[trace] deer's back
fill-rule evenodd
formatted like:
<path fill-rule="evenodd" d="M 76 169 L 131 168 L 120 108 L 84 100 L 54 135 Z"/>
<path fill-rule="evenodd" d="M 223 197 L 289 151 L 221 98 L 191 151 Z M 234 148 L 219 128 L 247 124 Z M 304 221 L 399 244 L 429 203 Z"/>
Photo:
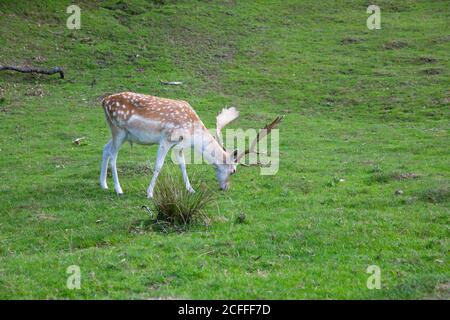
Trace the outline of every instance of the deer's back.
<path fill-rule="evenodd" d="M 108 121 L 111 125 L 119 127 L 129 132 L 131 139 L 141 143 L 157 143 L 158 136 L 171 134 L 172 130 L 184 129 L 188 130 L 193 127 L 198 122 L 202 123 L 199 118 L 187 101 L 169 99 L 129 92 L 122 92 L 105 97 L 102 102 L 103 107 Z"/>

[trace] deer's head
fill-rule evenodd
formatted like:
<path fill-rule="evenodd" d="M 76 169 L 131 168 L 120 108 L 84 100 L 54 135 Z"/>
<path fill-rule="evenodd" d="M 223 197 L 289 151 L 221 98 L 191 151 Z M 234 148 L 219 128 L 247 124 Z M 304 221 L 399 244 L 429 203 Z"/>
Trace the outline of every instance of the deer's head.
<path fill-rule="evenodd" d="M 236 108 L 232 107 L 230 108 L 225 108 L 216 116 L 216 133 L 215 137 L 217 141 L 222 147 L 225 152 L 225 158 L 223 162 L 215 165 L 217 181 L 218 180 L 220 189 L 225 190 L 229 189 L 229 179 L 236 171 L 238 164 L 249 166 L 239 162 L 248 154 L 253 153 L 257 153 L 255 149 L 259 141 L 270 133 L 282 120 L 284 116 L 279 116 L 274 120 L 259 131 L 255 139 L 251 141 L 248 149 L 240 152 L 237 150 L 227 150 L 224 145 L 221 132 L 226 125 L 239 117 L 239 113 Z"/>

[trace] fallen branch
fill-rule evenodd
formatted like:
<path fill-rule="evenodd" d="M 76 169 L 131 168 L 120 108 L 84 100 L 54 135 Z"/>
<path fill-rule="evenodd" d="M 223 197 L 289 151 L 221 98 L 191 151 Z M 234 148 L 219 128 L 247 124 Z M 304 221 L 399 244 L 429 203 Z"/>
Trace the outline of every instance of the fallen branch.
<path fill-rule="evenodd" d="M 178 81 L 164 81 L 160 80 L 160 83 L 163 85 L 182 85 L 183 83 L 184 82 Z"/>
<path fill-rule="evenodd" d="M 42 69 L 38 68 L 29 67 L 9 66 L 4 66 L 0 65 L 0 71 L 8 70 L 20 72 L 25 73 L 35 73 L 51 75 L 56 73 L 60 73 L 60 78 L 63 79 L 64 77 L 64 71 L 59 67 L 54 67 L 53 69 L 49 70 Z"/>

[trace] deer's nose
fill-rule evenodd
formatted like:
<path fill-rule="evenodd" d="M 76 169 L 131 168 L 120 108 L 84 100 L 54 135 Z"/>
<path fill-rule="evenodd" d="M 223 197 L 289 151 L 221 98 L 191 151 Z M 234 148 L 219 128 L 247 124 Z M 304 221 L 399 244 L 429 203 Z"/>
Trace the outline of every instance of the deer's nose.
<path fill-rule="evenodd" d="M 220 188 L 223 192 L 224 191 L 228 190 L 229 186 L 229 184 L 227 183 L 225 183 L 221 185 Z"/>

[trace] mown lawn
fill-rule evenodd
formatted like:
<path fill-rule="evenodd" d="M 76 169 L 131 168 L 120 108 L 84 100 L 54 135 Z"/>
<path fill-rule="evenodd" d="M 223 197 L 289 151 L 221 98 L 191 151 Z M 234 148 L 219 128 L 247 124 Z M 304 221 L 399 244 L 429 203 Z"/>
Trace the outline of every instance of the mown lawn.
<path fill-rule="evenodd" d="M 4 1 L 0 2 L 0 63 L 65 68 L 66 78 L 5 72 L 0 74 L 0 298 L 80 299 L 171 298 L 353 299 L 449 297 L 449 199 L 450 5 L 448 1 L 375 1 L 381 8 L 382 30 L 367 30 L 367 6 L 373 2 L 357 0 L 324 2 L 312 0 L 134 1 L 76 1 L 82 10 L 80 31 L 66 29 L 66 8 L 71 1 Z M 102 95 L 126 90 L 189 101 L 208 127 L 213 127 L 216 112 L 225 105 L 235 105 L 242 115 L 232 128 L 258 128 L 281 113 L 287 115 L 280 129 L 280 169 L 275 176 L 260 176 L 258 168 L 239 167 L 228 192 L 215 191 L 215 204 L 208 209 L 210 223 L 195 225 L 187 231 L 166 233 L 148 227 L 149 214 L 140 207 L 149 203 L 145 196 L 157 147 L 123 146 L 117 163 L 125 196 L 117 197 L 112 190 L 100 190 L 98 179 L 102 148 L 111 136 L 98 101 Z M 369 290 L 366 285 L 368 265 L 381 267 L 381 290 Z M 68 290 L 66 268 L 77 264 L 81 270 L 81 290 Z M 187 172 L 199 174 L 206 183 L 217 186 L 212 166 L 190 165 Z M 183 86 L 162 86 L 159 80 L 183 80 Z M 72 143 L 73 139 L 84 137 L 80 146 Z M 236 218 L 243 213 L 247 219 L 243 222 Z"/>

